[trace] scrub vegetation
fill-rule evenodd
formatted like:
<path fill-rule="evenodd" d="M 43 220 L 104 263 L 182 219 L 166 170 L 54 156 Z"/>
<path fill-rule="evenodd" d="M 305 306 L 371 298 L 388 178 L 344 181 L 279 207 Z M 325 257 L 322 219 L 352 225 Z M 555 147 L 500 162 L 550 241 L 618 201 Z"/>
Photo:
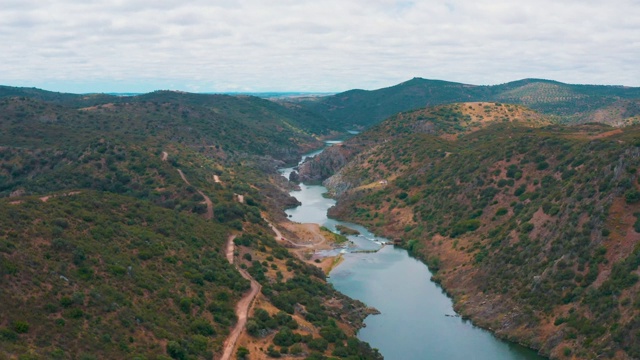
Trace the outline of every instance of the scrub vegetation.
<path fill-rule="evenodd" d="M 466 103 L 425 109 L 397 115 L 342 145 L 350 150 L 350 161 L 325 182 L 340 199 L 330 215 L 363 224 L 392 239 L 426 262 L 436 274 L 434 278 L 453 296 L 457 309 L 480 325 L 491 329 L 502 336 L 522 342 L 554 357 L 562 358 L 562 349 L 568 349 L 579 358 L 628 356 L 635 359 L 640 356 L 635 336 L 640 333 L 640 312 L 636 299 L 640 290 L 638 271 L 640 260 L 639 208 L 640 128 L 615 129 L 600 123 L 566 127 L 514 105 Z M 327 163 L 326 153 L 313 160 L 319 164 Z M 479 106 L 485 120 L 477 122 Z"/>

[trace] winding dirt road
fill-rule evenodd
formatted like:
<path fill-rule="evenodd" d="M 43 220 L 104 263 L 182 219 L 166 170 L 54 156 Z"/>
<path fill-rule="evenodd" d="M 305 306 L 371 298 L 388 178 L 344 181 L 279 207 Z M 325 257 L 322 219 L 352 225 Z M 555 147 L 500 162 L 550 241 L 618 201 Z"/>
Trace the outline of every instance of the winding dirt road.
<path fill-rule="evenodd" d="M 204 199 L 204 201 L 207 206 L 207 214 L 206 212 L 205 217 L 208 221 L 209 220 L 213 219 L 213 204 L 210 198 L 206 195 L 201 191 L 201 190 L 197 189 L 196 190 Z M 187 179 L 183 172 L 179 169 L 177 169 L 178 172 L 183 180 L 187 185 L 191 186 L 190 182 Z"/>
<path fill-rule="evenodd" d="M 251 282 L 251 290 L 236 304 L 236 313 L 238 320 L 234 328 L 225 342 L 223 347 L 224 351 L 221 360 L 228 360 L 232 359 L 233 353 L 238 339 L 245 327 L 248 318 L 248 314 L 255 298 L 261 290 L 261 285 L 256 281 L 244 270 L 236 267 L 244 279 L 245 278 Z M 234 244 L 235 234 L 229 237 L 226 248 L 226 256 L 229 262 L 232 264 L 234 263 Z"/>

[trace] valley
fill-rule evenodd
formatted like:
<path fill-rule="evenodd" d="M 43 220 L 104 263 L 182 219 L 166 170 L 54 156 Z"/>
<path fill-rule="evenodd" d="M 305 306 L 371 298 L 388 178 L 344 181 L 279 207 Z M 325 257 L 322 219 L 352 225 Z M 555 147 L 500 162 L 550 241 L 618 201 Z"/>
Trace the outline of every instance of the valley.
<path fill-rule="evenodd" d="M 593 124 L 568 127 L 554 124 L 539 115 L 514 112 L 504 118 L 503 104 L 487 104 L 487 115 L 494 121 L 478 123 L 472 122 L 474 105 L 466 103 L 429 108 L 397 115 L 314 159 L 312 164 L 301 167 L 300 177 L 321 179 L 338 201 L 329 216 L 362 224 L 391 239 L 428 264 L 438 282 L 454 300 L 456 310 L 499 336 L 526 344 L 553 358 L 571 357 L 586 358 L 605 356 L 624 359 L 637 357 L 633 335 L 637 330 L 638 309 L 634 301 L 638 290 L 638 255 L 640 236 L 637 226 L 637 207 L 639 152 L 637 126 L 613 130 L 609 126 Z"/>
<path fill-rule="evenodd" d="M 31 88 L 0 87 L 0 304 L 0 359 L 76 358 L 189 359 L 248 359 L 289 358 L 311 359 L 452 358 L 490 350 L 487 358 L 537 358 L 533 351 L 512 344 L 516 342 L 553 359 L 638 359 L 640 232 L 640 132 L 637 108 L 640 91 L 636 88 L 577 85 L 532 79 L 492 86 L 476 86 L 417 78 L 393 87 L 371 91 L 356 90 L 328 96 L 262 99 L 244 95 L 231 96 L 162 91 L 133 96 L 59 94 Z M 469 343 L 436 349 L 440 333 L 468 332 Z M 394 285 L 396 298 L 376 304 Z M 425 307 L 413 318 L 397 310 Z M 406 332 L 387 333 L 407 323 Z"/>

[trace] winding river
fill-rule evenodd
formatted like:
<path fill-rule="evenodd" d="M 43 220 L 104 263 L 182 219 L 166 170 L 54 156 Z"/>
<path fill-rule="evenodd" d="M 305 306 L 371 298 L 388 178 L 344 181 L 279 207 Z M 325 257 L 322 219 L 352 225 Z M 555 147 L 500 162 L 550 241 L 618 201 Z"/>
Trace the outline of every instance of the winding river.
<path fill-rule="evenodd" d="M 348 237 L 355 245 L 348 250 L 334 250 L 344 253 L 344 261 L 330 273 L 329 280 L 337 290 L 380 310 L 381 314 L 367 317 L 365 321 L 366 327 L 359 331 L 358 337 L 376 347 L 387 360 L 443 360 L 450 359 L 487 360 L 544 359 L 533 351 L 516 344 L 500 340 L 484 329 L 476 327 L 468 321 L 462 319 L 454 312 L 451 301 L 438 286 L 431 281 L 431 273 L 425 264 L 409 256 L 405 250 L 382 245 L 387 239 L 377 237 L 362 226 L 327 218 L 327 211 L 336 202 L 321 195 L 328 190 L 323 186 L 301 184 L 301 190 L 291 192 L 303 205 L 287 210 L 290 220 L 303 223 L 316 223 L 335 231 L 335 226 L 341 224 L 360 231 L 360 235 Z M 287 179 L 293 168 L 286 168 L 279 170 Z M 320 154 L 321 150 L 305 155 L 302 159 Z M 376 252 L 357 252 L 357 250 L 380 250 Z"/>

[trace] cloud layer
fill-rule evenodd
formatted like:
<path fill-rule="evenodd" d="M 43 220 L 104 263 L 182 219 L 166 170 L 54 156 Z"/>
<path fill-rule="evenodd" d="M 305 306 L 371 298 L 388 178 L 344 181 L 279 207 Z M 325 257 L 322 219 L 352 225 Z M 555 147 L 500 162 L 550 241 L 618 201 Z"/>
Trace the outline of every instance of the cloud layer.
<path fill-rule="evenodd" d="M 147 91 L 164 88 L 192 91 L 339 91 L 354 88 L 376 88 L 391 85 L 416 76 L 478 84 L 495 84 L 528 77 L 546 78 L 573 83 L 640 85 L 640 0 L 535 0 L 510 1 L 502 0 L 401 1 L 391 0 L 234 0 L 179 0 L 92 0 L 76 1 L 4 0 L 0 12 L 0 83 L 76 92 L 105 91 Z"/>

